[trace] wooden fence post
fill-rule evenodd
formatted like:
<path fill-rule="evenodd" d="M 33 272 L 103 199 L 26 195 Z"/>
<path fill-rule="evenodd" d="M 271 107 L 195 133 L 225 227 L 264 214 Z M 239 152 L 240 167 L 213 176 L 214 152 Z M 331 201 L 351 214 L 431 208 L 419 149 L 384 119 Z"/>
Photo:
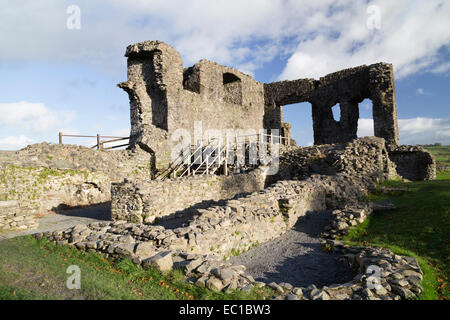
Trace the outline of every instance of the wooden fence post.
<path fill-rule="evenodd" d="M 101 146 L 101 143 L 100 136 L 101 135 L 97 134 L 97 150 L 100 150 Z"/>
<path fill-rule="evenodd" d="M 59 131 L 59 144 L 62 144 L 62 136 L 63 136 L 61 131 L 60 133 Z"/>

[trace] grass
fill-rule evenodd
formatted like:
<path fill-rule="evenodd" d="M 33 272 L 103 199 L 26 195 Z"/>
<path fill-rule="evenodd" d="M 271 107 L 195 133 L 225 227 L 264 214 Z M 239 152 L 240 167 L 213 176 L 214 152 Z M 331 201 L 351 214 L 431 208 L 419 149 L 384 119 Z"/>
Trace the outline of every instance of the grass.
<path fill-rule="evenodd" d="M 343 240 L 350 244 L 368 245 L 385 247 L 390 249 L 397 254 L 413 256 L 417 259 L 424 273 L 423 286 L 424 290 L 419 299 L 449 299 L 450 255 L 450 172 L 439 172 L 436 180 L 432 181 L 405 183 L 398 181 L 387 181 L 381 184 L 383 186 L 408 188 L 409 191 L 393 195 L 371 194 L 369 200 L 376 200 L 390 198 L 396 205 L 398 209 L 388 211 L 378 212 L 370 217 L 363 223 L 352 228 Z"/>
<path fill-rule="evenodd" d="M 30 236 L 24 236 L 0 242 L 0 300 L 21 299 L 59 299 L 122 300 L 139 299 L 154 300 L 173 299 L 182 300 L 203 299 L 214 300 L 241 299 L 252 300 L 272 297 L 274 293 L 266 288 L 254 288 L 248 293 L 237 290 L 227 293 L 218 292 L 192 285 L 182 281 L 183 275 L 180 270 L 175 270 L 165 273 L 161 273 L 153 269 L 144 269 L 135 265 L 128 259 L 113 261 L 106 259 L 100 254 L 82 251 L 68 246 L 60 246 L 45 239 L 37 240 Z M 81 290 L 71 290 L 66 287 L 66 282 L 69 276 L 66 272 L 69 265 L 78 265 L 81 271 Z"/>
<path fill-rule="evenodd" d="M 431 153 L 432 153 L 436 160 L 438 169 L 446 167 L 450 167 L 450 146 L 442 146 L 428 145 L 423 147 Z"/>

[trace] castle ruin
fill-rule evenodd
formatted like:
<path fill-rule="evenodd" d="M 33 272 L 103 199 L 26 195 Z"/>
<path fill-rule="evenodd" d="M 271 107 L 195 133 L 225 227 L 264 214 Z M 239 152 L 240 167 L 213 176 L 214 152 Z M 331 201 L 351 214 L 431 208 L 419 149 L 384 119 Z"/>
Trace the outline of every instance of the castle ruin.
<path fill-rule="evenodd" d="M 0 152 L 0 230 L 37 228 L 35 215 L 64 207 L 110 202 L 110 220 L 53 231 L 35 233 L 36 238 L 45 237 L 51 241 L 115 258 L 126 257 L 145 268 L 151 267 L 163 271 L 180 267 L 190 283 L 220 291 L 249 288 L 257 284 L 243 265 L 233 265 L 227 261 L 233 252 L 243 252 L 278 237 L 293 227 L 299 218 L 311 213 L 331 211 L 333 217 L 321 236 L 347 266 L 360 272 L 354 279 L 342 286 L 296 288 L 289 284 L 267 284 L 285 299 L 400 299 L 412 298 L 421 292 L 422 271 L 415 259 L 396 255 L 386 249 L 348 246 L 333 240 L 347 233 L 350 227 L 362 222 L 376 209 L 374 204 L 363 200 L 382 180 L 399 178 L 416 181 L 434 179 L 436 172 L 435 160 L 428 151 L 416 146 L 399 146 L 393 68 L 391 64 L 381 63 L 342 70 L 318 79 L 302 79 L 264 84 L 237 70 L 204 60 L 184 70 L 179 53 L 170 46 L 160 41 L 146 41 L 128 46 L 125 54 L 128 59 L 128 80 L 119 84 L 129 95 L 131 128 L 128 150 L 99 151 L 79 146 L 38 143 L 15 152 Z M 263 130 L 280 132 L 279 172 L 269 176 L 264 165 L 259 164 L 244 171 L 227 174 L 227 162 L 221 162 L 224 172 L 207 170 L 185 176 L 171 175 L 173 140 L 173 133 L 181 128 L 195 135 L 195 121 L 202 121 L 203 130 L 248 129 Z M 315 147 L 296 147 L 290 136 L 290 125 L 283 120 L 282 106 L 305 101 L 311 102 Z M 399 287 L 397 277 L 384 277 L 379 288 L 369 294 L 363 290 L 366 269 L 375 264 L 411 280 Z M 357 138 L 358 104 L 368 98 L 372 100 L 375 137 Z M 333 118 L 332 107 L 338 103 L 341 108 L 340 122 Z M 185 170 L 183 161 L 178 164 L 188 173 L 190 160 Z"/>
<path fill-rule="evenodd" d="M 229 68 L 207 60 L 202 60 L 191 67 L 183 69 L 183 64 L 179 53 L 169 45 L 159 41 L 146 41 L 128 46 L 125 55 L 128 59 L 128 80 L 117 85 L 128 93 L 130 101 L 131 127 L 131 148 L 139 147 L 149 152 L 154 156 L 156 168 L 160 169 L 168 166 L 173 143 L 170 138 L 172 133 L 179 128 L 194 131 L 194 121 L 202 121 L 203 130 L 212 129 L 222 130 L 227 128 L 280 130 L 285 142 L 290 140 L 290 124 L 283 121 L 282 106 L 302 102 L 310 102 L 312 106 L 314 137 L 314 145 L 349 142 L 357 138 L 357 128 L 359 116 L 358 104 L 367 98 L 371 99 L 373 106 L 373 115 L 375 136 L 384 138 L 389 148 L 394 149 L 398 144 L 397 110 L 395 96 L 393 68 L 391 64 L 383 63 L 357 67 L 336 72 L 319 79 L 302 79 L 276 82 L 264 84 L 235 69 Z M 340 122 L 333 119 L 332 106 L 340 104 L 341 116 Z"/>

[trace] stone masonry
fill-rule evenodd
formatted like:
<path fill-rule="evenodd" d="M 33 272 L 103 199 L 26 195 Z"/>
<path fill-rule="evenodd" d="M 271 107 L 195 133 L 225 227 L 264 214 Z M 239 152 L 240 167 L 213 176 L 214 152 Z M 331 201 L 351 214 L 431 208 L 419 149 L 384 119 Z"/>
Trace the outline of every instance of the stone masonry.
<path fill-rule="evenodd" d="M 388 145 L 396 146 L 398 142 L 397 115 L 392 64 L 382 63 L 348 69 L 328 75 L 318 80 L 310 79 L 302 79 L 264 84 L 237 70 L 203 59 L 193 66 L 183 70 L 181 56 L 174 48 L 160 41 L 146 41 L 128 46 L 125 55 L 128 59 L 128 80 L 117 85 L 128 93 L 130 101 L 131 119 L 131 148 L 141 148 L 151 153 L 155 162 L 155 169 L 161 170 L 170 164 L 170 152 L 177 141 L 171 141 L 172 134 L 178 129 L 184 129 L 194 135 L 194 121 L 201 121 L 204 131 L 210 129 L 222 130 L 229 129 L 265 129 L 269 130 L 278 129 L 285 138 L 290 139 L 290 126 L 283 121 L 282 105 L 307 101 L 312 103 L 314 134 L 315 145 L 348 142 L 356 138 L 357 126 L 359 116 L 358 103 L 369 97 L 373 103 L 375 136 L 384 138 Z M 333 120 L 331 107 L 339 102 L 341 110 L 341 121 Z"/>
<path fill-rule="evenodd" d="M 186 281 L 215 290 L 249 289 L 253 286 L 264 286 L 245 273 L 245 266 L 228 264 L 228 258 L 282 235 L 307 213 L 328 210 L 333 212 L 333 220 L 323 234 L 324 246 L 341 255 L 342 262 L 358 271 L 358 276 L 349 283 L 320 288 L 295 288 L 289 284 L 267 284 L 283 299 L 339 300 L 352 299 L 409 299 L 421 292 L 422 273 L 415 259 L 394 255 L 389 250 L 346 246 L 333 239 L 346 233 L 349 227 L 361 222 L 374 211 L 374 206 L 362 200 L 382 180 L 400 177 L 411 180 L 426 180 L 435 178 L 435 161 L 429 153 L 418 147 L 398 146 L 398 132 L 393 70 L 392 64 L 381 63 L 342 70 L 318 79 L 302 79 L 264 84 L 237 70 L 204 59 L 184 70 L 179 52 L 161 41 L 146 41 L 128 46 L 125 54 L 128 59 L 128 80 L 117 85 L 128 93 L 130 101 L 130 146 L 128 150 L 105 152 L 76 146 L 44 144 L 33 145 L 16 152 L 0 152 L 0 229 L 36 227 L 35 214 L 66 207 L 95 204 L 111 200 L 111 222 L 99 222 L 35 235 L 54 241 L 114 258 L 126 257 L 145 268 L 154 267 L 161 271 L 179 268 L 185 273 Z M 268 176 L 265 167 L 252 168 L 244 173 L 154 180 L 155 174 L 171 166 L 171 152 L 178 141 L 172 137 L 180 128 L 195 136 L 194 130 L 201 120 L 202 131 L 234 129 L 245 130 L 279 130 L 288 143 L 281 148 L 278 173 Z M 290 125 L 283 120 L 282 106 L 305 101 L 311 102 L 315 147 L 297 148 L 290 137 Z M 357 138 L 358 104 L 367 98 L 372 99 L 375 137 Z M 370 269 L 374 264 L 382 267 L 381 282 L 373 288 L 370 281 Z M 341 110 L 341 120 L 333 120 L 332 107 L 338 103 Z"/>
<path fill-rule="evenodd" d="M 291 175 L 289 180 L 282 179 L 263 190 L 246 195 L 237 195 L 234 199 L 203 209 L 194 209 L 184 224 L 168 226 L 131 223 L 125 221 L 103 222 L 35 235 L 39 238 L 44 236 L 63 245 L 72 245 L 82 250 L 95 251 L 111 257 L 128 257 L 145 268 L 154 267 L 162 271 L 181 267 L 189 282 L 215 290 L 249 289 L 253 286 L 264 286 L 245 273 L 245 266 L 231 265 L 225 261 L 233 253 L 245 251 L 256 245 L 273 239 L 292 227 L 299 217 L 308 212 L 334 208 L 350 217 L 356 217 L 360 223 L 371 213 L 372 208 L 360 200 L 370 190 L 374 189 L 377 183 L 393 174 L 383 138 L 366 138 L 356 140 L 351 143 L 304 148 L 290 156 L 284 155 L 284 167 L 295 166 L 296 162 L 291 160 L 310 154 L 320 154 L 323 161 L 317 163 L 317 158 L 312 158 L 309 177 L 304 177 L 305 173 L 294 168 L 284 170 Z M 343 262 L 360 272 L 352 282 L 320 288 L 313 286 L 306 288 L 296 288 L 289 284 L 267 284 L 278 293 L 280 299 L 336 300 L 355 299 L 373 300 L 378 299 L 405 299 L 413 297 L 421 292 L 422 273 L 415 259 L 393 255 L 389 250 L 345 246 L 336 242 L 324 241 L 336 252 L 341 254 Z M 380 265 L 383 269 L 379 283 L 371 287 L 369 268 L 373 265 Z M 347 223 L 344 228 L 336 225 L 338 229 L 351 227 Z M 293 154 L 288 149 L 286 154 Z"/>
<path fill-rule="evenodd" d="M 41 143 L 29 146 L 21 150 L 13 152 L 0 152 L 0 229 L 18 229 L 33 228 L 37 226 L 37 221 L 34 216 L 72 207 L 85 206 L 107 202 L 111 201 L 111 182 L 121 181 L 126 177 L 130 178 L 134 177 L 151 178 L 151 159 L 149 154 L 141 150 L 118 150 L 110 152 L 99 151 L 80 146 Z"/>
<path fill-rule="evenodd" d="M 112 188 L 112 193 L 111 216 L 113 220 L 124 220 L 129 222 L 150 223 L 162 217 L 176 214 L 176 213 L 192 206 L 200 204 L 205 201 L 211 202 L 221 200 L 230 199 L 239 194 L 247 194 L 263 190 L 265 185 L 265 176 L 263 170 L 257 169 L 249 173 L 236 174 L 228 176 L 220 175 L 192 176 L 182 179 L 172 179 L 163 181 L 153 180 L 128 180 L 118 183 L 113 183 Z"/>

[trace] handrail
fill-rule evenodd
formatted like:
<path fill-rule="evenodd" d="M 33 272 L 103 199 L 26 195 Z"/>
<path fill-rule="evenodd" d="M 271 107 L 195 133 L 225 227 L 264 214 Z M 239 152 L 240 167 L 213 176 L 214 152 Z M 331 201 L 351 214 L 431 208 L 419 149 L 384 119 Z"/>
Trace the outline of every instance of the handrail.
<path fill-rule="evenodd" d="M 205 173 L 209 173 L 209 168 L 216 163 L 217 157 L 218 159 L 224 150 L 228 150 L 228 144 L 225 144 L 222 148 L 220 144 L 214 148 L 198 166 L 197 168 L 193 170 L 192 174 L 194 175 L 206 161 L 207 166 L 205 170 L 201 175 L 204 175 Z M 236 138 L 255 136 L 258 137 L 263 136 L 272 138 L 272 142 L 274 138 L 279 138 L 281 143 L 282 139 L 288 140 L 288 138 L 278 135 L 274 135 L 268 134 L 261 133 L 257 134 L 252 134 L 248 135 L 236 136 Z M 202 152 L 195 158 L 193 162 L 189 164 L 189 165 L 178 177 L 182 177 L 188 172 L 203 153 Z M 201 145 L 193 152 L 194 156 L 200 148 L 204 148 L 211 147 L 209 144 L 205 146 Z M 210 155 L 216 152 L 218 149 L 218 153 L 210 163 L 209 162 Z M 217 171 L 218 167 L 213 170 L 212 174 Z M 219 166 L 222 162 L 224 161 L 220 161 Z"/>
<path fill-rule="evenodd" d="M 179 165 L 181 165 L 184 161 L 186 158 L 190 156 L 190 154 L 185 157 L 184 154 L 184 152 L 182 152 L 169 166 L 168 168 L 159 174 L 156 178 L 158 178 L 162 176 L 161 180 L 164 180 L 167 175 L 169 175 L 177 169 L 178 169 Z M 177 163 L 178 159 L 179 159 L 182 158 L 180 163 Z M 182 151 L 184 151 L 183 149 Z"/>
<path fill-rule="evenodd" d="M 196 157 L 185 170 L 181 173 L 180 177 L 183 177 L 186 172 L 189 171 L 189 170 L 195 162 L 202 154 L 201 152 L 199 155 L 199 156 Z M 202 144 L 201 146 L 200 144 L 199 147 L 193 152 L 194 156 L 195 154 L 198 150 L 203 148 Z M 190 156 L 192 155 L 191 153 Z"/>
<path fill-rule="evenodd" d="M 220 144 L 210 152 L 205 158 L 202 162 L 193 172 L 194 175 L 198 170 L 205 162 L 205 161 L 209 161 L 209 158 L 212 153 L 221 146 L 220 145 Z M 206 170 L 208 170 L 208 164 L 207 162 L 207 166 Z M 207 147 L 209 147 L 208 145 Z"/>
<path fill-rule="evenodd" d="M 206 174 L 204 173 L 209 171 L 207 170 L 214 164 L 216 159 L 219 157 L 220 157 L 221 154 L 226 147 L 225 146 L 221 148 L 223 149 L 221 150 L 219 150 L 218 155 L 213 159 L 211 163 L 207 164 L 207 168 L 206 169 L 201 175 L 202 175 Z M 215 149 L 213 151 L 220 147 L 220 145 Z M 219 167 L 221 163 L 219 160 Z M 212 173 L 213 173 L 216 171 L 214 170 Z M 211 153 L 213 153 L 212 151 Z M 224 157 L 223 159 L 225 159 Z M 216 169 L 217 171 L 217 168 Z"/>

